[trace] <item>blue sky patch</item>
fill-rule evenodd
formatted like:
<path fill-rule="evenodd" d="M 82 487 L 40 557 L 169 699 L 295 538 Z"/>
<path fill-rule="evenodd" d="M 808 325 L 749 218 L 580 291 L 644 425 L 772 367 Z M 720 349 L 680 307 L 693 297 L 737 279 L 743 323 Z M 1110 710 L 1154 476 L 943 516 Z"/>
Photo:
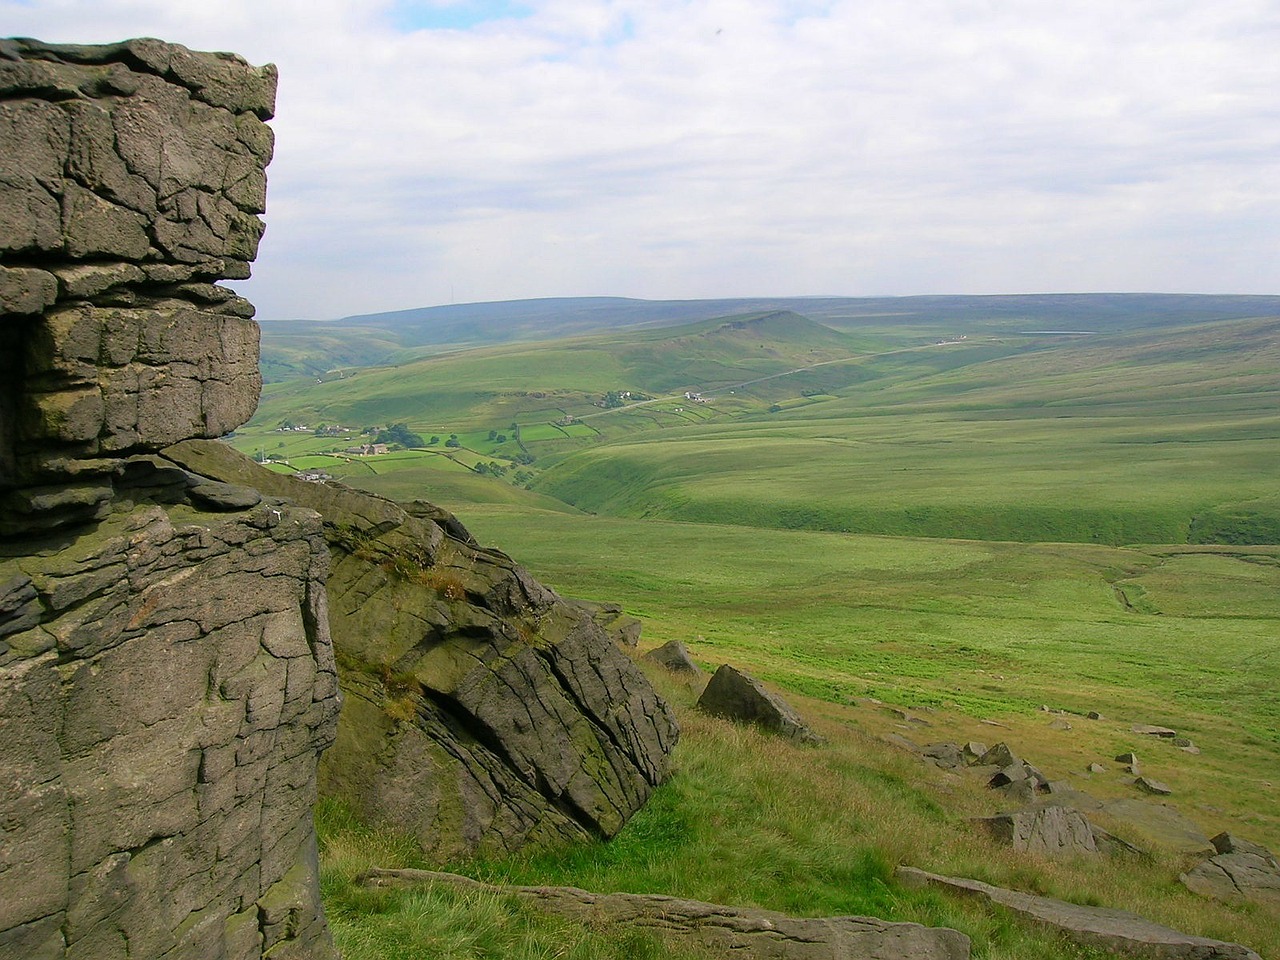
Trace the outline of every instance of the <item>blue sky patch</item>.
<path fill-rule="evenodd" d="M 397 29 L 406 32 L 425 30 L 467 30 L 485 22 L 508 19 L 521 19 L 532 15 L 533 9 L 528 4 L 506 0 L 433 0 L 399 0 L 391 10 L 392 20 Z"/>

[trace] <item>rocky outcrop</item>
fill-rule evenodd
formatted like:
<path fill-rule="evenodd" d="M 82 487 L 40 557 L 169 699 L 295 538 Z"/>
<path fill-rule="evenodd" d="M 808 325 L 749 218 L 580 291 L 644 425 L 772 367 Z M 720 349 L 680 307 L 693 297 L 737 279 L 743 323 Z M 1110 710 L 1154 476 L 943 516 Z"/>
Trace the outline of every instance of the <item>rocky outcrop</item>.
<path fill-rule="evenodd" d="M 326 956 L 330 952 L 319 907 L 312 822 L 317 754 L 333 740 L 338 709 L 336 677 L 324 612 L 323 579 L 328 560 L 316 514 L 277 503 L 217 516 L 177 502 L 116 511 L 96 526 L 42 542 L 38 551 L 15 557 L 6 543 L 0 565 L 5 612 L 0 660 L 0 769 L 7 771 L 0 798 L 5 847 L 0 863 L 0 955 L 31 957 L 125 956 L 149 958 L 199 956 Z"/>
<path fill-rule="evenodd" d="M 1250 901 L 1265 905 L 1280 906 L 1280 861 L 1267 849 L 1224 832 L 1211 839 L 1217 855 L 1198 864 L 1178 879 L 1189 889 L 1203 896 L 1223 901 Z"/>
<path fill-rule="evenodd" d="M 678 732 L 673 713 L 631 661 L 581 606 L 563 600 L 502 553 L 479 547 L 456 518 L 419 503 L 406 507 L 335 484 L 316 484 L 270 473 L 220 443 L 186 441 L 163 452 L 195 473 L 283 497 L 321 513 L 333 563 L 328 585 L 330 620 L 345 701 L 336 744 L 321 762 L 321 790 L 351 803 L 364 817 L 411 832 L 434 857 L 509 852 L 527 844 L 612 836 L 665 777 Z"/>
<path fill-rule="evenodd" d="M 329 557 L 315 513 L 192 474 L 154 453 L 184 438 L 220 436 L 248 418 L 258 401 L 257 336 L 250 304 L 211 281 L 246 276 L 259 239 L 275 75 L 228 54 L 202 54 L 150 39 L 94 48 L 0 40 L 0 685 L 0 955 L 37 958 L 323 958 L 335 956 L 318 902 L 313 825 L 317 756 L 334 738 L 339 701 L 324 589 Z"/>
<path fill-rule="evenodd" d="M 0 496 L 5 508 L 2 534 L 102 518 L 112 497 L 111 478 L 117 458 L 191 437 L 218 437 L 248 419 L 258 402 L 257 333 L 252 306 L 212 280 L 246 277 L 263 229 L 265 174 L 274 140 L 263 120 L 272 114 L 275 68 L 255 69 L 231 54 L 199 54 L 154 39 L 91 47 L 8 40 L 0 44 L 0 419 Z"/>
<path fill-rule="evenodd" d="M 757 679 L 725 663 L 715 672 L 698 700 L 698 707 L 707 713 L 736 721 L 752 723 L 766 730 L 800 742 L 820 743 L 822 739 L 812 732 L 792 707 L 779 696 L 767 690 Z"/>
<path fill-rule="evenodd" d="M 998 842 L 1020 852 L 1026 852 L 1055 858 L 1095 854 L 1098 850 L 1091 825 L 1085 817 L 1074 809 L 1058 805 L 1040 807 L 978 819 L 977 823 Z"/>
<path fill-rule="evenodd" d="M 363 877 L 366 885 L 378 887 L 441 883 L 498 894 L 513 895 L 538 910 L 596 927 L 603 925 L 632 927 L 652 931 L 672 940 L 695 943 L 711 955 L 762 960 L 874 960 L 888 957 L 897 960 L 966 960 L 971 952 L 969 938 L 956 930 L 852 916 L 816 918 L 798 918 L 766 910 L 732 907 L 660 895 L 598 894 L 567 887 L 493 886 L 452 874 L 415 870 L 375 870 Z"/>
<path fill-rule="evenodd" d="M 942 876 L 909 867 L 898 867 L 898 879 L 909 885 L 934 886 L 962 895 L 977 898 L 1011 912 L 1030 924 L 1054 931 L 1079 944 L 1135 957 L 1148 957 L 1154 960 L 1262 960 L 1257 953 L 1241 945 L 1182 933 L 1123 910 L 1086 906 L 1005 889 L 974 880 Z"/>

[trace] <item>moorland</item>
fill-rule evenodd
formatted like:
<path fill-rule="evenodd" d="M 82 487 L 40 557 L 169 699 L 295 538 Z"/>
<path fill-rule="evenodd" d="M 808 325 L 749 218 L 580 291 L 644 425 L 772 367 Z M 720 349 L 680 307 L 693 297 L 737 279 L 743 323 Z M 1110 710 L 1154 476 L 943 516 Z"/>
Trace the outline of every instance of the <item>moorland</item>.
<path fill-rule="evenodd" d="M 1173 793 L 1165 802 L 1211 835 L 1224 828 L 1280 849 L 1280 702 L 1280 491 L 1280 298 L 1101 296 L 731 302 L 553 301 L 446 308 L 315 325 L 263 324 L 266 385 L 258 414 L 231 442 L 279 472 L 314 471 L 395 499 L 425 498 L 454 511 L 480 540 L 502 548 L 563 594 L 620 603 L 645 623 L 641 650 L 679 638 L 705 668 L 730 661 L 779 688 L 828 740 L 821 749 L 794 745 L 696 713 L 696 689 L 654 673 L 685 727 L 674 777 L 618 837 L 607 844 L 446 866 L 490 879 L 669 894 L 816 915 L 858 913 L 960 927 L 983 958 L 1090 956 L 969 904 L 897 887 L 891 869 L 901 862 L 1088 903 L 1123 907 L 1180 928 L 1280 955 L 1275 917 L 1262 908 L 1201 900 L 1176 883 L 1189 861 L 1128 823 L 1113 826 L 1147 855 L 1107 862 L 1045 861 L 996 850 L 965 822 L 1001 806 L 990 790 L 930 766 L 883 739 L 1007 741 L 1052 776 L 1103 798 L 1133 795 L 1112 757 L 1131 748 Z M 663 956 L 666 948 L 644 937 L 624 943 L 534 917 L 513 902 L 441 889 L 411 894 L 359 889 L 351 880 L 363 866 L 420 865 L 411 845 L 330 805 L 320 810 L 329 917 L 346 956 Z M 1167 724 L 1196 741 L 1198 755 L 1134 737 L 1133 723 Z M 358 454 L 396 424 L 418 443 Z"/>

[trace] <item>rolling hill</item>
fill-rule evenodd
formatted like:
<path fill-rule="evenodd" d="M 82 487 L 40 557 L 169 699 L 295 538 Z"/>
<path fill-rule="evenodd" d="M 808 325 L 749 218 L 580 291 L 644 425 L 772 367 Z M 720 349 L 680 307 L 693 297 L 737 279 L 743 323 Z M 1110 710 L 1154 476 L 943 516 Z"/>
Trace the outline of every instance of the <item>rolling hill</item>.
<path fill-rule="evenodd" d="M 1003 540 L 1103 542 L 1280 542 L 1280 498 L 1273 485 L 1280 454 L 1280 319 L 1246 316 L 1268 298 L 1093 297 L 1036 299 L 1044 328 L 1033 330 L 1024 310 L 1037 298 L 997 298 L 988 315 L 968 298 L 940 298 L 932 318 L 895 328 L 882 317 L 838 318 L 832 301 L 813 301 L 823 321 L 788 310 L 765 310 L 710 318 L 679 326 L 627 328 L 596 335 L 484 347 L 267 387 L 259 414 L 239 442 L 263 455 L 270 446 L 293 465 L 301 454 L 317 455 L 343 478 L 395 496 L 430 495 L 448 477 L 520 461 L 484 482 L 509 501 L 521 487 L 579 510 L 620 516 L 885 534 Z M 308 435 L 268 436 L 284 420 L 361 428 L 405 421 L 422 436 L 451 437 L 452 443 L 381 462 L 344 456 L 342 444 Z M 468 479 L 466 496 L 485 498 Z"/>

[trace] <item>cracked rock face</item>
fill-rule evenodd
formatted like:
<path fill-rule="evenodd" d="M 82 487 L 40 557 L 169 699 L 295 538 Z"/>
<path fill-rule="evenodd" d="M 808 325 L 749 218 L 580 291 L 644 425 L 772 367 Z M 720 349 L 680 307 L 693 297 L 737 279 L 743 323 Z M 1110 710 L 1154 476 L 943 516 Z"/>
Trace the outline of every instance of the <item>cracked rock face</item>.
<path fill-rule="evenodd" d="M 0 956 L 32 958 L 335 958 L 320 906 L 312 819 L 318 755 L 335 737 L 339 701 L 324 589 L 329 555 L 316 514 L 190 473 L 153 452 L 180 439 L 223 435 L 253 414 L 260 386 L 253 306 L 212 281 L 247 276 L 262 225 L 275 73 L 228 54 L 202 54 L 150 39 L 90 48 L 0 39 L 0 772 Z"/>
<path fill-rule="evenodd" d="M 274 67 L 254 68 L 232 54 L 205 54 L 150 39 L 103 46 L 54 45 L 30 40 L 1 40 L 0 45 L 0 498 L 8 509 L 0 534 L 91 520 L 109 498 L 98 479 L 111 474 L 113 458 L 155 449 L 188 437 L 220 437 L 252 416 L 260 388 L 257 360 L 258 332 L 250 303 L 212 281 L 247 277 L 263 231 L 267 165 L 274 145 L 269 126 L 277 80 Z M 72 494 L 53 490 L 71 476 L 82 482 Z"/>
<path fill-rule="evenodd" d="M 543 586 L 503 553 L 477 546 L 456 518 L 423 502 L 402 505 L 340 486 L 307 483 L 264 470 L 222 444 L 188 440 L 164 452 L 196 473 L 285 498 L 321 513 L 333 561 L 328 590 L 331 626 L 345 700 L 336 743 L 321 762 L 321 793 L 346 800 L 367 819 L 392 825 L 416 837 L 426 852 L 438 858 L 472 854 L 502 854 L 528 845 L 613 836 L 665 777 L 678 732 L 673 712 L 589 613 Z"/>

